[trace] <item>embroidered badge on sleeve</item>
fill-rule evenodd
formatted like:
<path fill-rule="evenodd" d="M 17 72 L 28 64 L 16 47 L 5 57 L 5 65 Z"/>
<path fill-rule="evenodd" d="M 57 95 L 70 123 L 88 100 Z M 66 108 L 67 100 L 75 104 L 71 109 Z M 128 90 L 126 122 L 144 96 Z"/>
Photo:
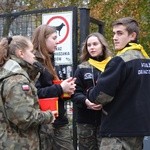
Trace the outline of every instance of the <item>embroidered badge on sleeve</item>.
<path fill-rule="evenodd" d="M 29 85 L 26 84 L 22 85 L 23 92 L 24 91 L 29 91 L 30 88 Z"/>

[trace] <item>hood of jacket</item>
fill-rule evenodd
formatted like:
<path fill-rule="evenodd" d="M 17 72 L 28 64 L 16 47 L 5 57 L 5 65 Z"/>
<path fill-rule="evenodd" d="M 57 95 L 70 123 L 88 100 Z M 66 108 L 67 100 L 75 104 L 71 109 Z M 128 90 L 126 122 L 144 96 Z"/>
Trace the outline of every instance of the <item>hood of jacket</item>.
<path fill-rule="evenodd" d="M 31 65 L 25 61 L 16 57 L 17 56 L 11 55 L 11 57 L 0 69 L 0 80 L 4 80 L 3 79 L 16 74 L 21 74 L 25 76 L 30 80 L 35 80 L 35 79 L 37 76 L 39 72 L 39 68 L 35 67 L 36 66 Z"/>
<path fill-rule="evenodd" d="M 29 79 L 29 75 L 27 73 L 16 60 L 10 59 L 3 65 L 4 66 L 0 68 L 0 73 L 1 71 L 0 76 L 0 80 L 2 80 L 9 77 L 10 76 L 17 74 L 15 75 L 20 74 L 21 74 L 25 76 Z"/>

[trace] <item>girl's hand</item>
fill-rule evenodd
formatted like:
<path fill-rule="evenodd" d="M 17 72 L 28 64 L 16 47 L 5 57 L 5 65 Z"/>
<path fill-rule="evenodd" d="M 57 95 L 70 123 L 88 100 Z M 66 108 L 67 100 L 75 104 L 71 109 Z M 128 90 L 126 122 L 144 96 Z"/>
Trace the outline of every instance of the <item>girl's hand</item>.
<path fill-rule="evenodd" d="M 76 90 L 75 86 L 76 86 L 75 82 L 76 78 L 73 78 L 71 77 L 67 79 L 61 82 L 63 83 L 60 84 L 62 88 L 64 93 L 68 93 L 70 95 L 74 94 L 75 88 Z"/>
<path fill-rule="evenodd" d="M 102 105 L 101 104 L 97 104 L 93 103 L 87 99 L 85 100 L 85 104 L 86 104 L 88 109 L 97 110 L 101 110 L 102 109 Z"/>
<path fill-rule="evenodd" d="M 52 124 L 55 120 L 57 116 L 58 118 L 58 111 L 51 111 L 53 115 L 53 117 Z"/>

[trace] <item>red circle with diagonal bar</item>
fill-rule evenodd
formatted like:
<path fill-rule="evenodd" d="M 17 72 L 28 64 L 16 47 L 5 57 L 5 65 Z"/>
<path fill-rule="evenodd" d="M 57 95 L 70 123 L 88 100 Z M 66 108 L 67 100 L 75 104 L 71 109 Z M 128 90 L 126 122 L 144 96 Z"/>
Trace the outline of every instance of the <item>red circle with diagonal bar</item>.
<path fill-rule="evenodd" d="M 48 24 L 50 24 L 51 21 L 55 19 L 59 19 L 63 20 L 63 21 L 66 25 L 67 28 L 65 36 L 57 43 L 59 44 L 64 42 L 68 36 L 69 32 L 69 24 L 65 18 L 61 16 L 55 16 L 51 18 L 50 18 L 47 23 Z"/>

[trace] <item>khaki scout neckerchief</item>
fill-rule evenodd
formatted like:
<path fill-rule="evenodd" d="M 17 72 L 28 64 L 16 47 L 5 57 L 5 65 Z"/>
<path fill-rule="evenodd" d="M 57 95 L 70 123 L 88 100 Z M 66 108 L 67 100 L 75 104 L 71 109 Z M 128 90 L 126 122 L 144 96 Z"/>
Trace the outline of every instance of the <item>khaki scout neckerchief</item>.
<path fill-rule="evenodd" d="M 130 47 L 126 47 L 118 52 L 116 56 L 118 56 L 124 53 L 128 50 L 139 50 L 145 58 L 149 58 L 148 54 L 146 52 L 143 47 L 139 44 L 133 43 L 129 43 Z"/>
<path fill-rule="evenodd" d="M 100 62 L 101 61 L 92 60 L 94 59 L 89 58 L 88 62 L 93 66 L 99 70 L 103 72 L 107 63 L 110 61 L 111 57 L 107 57 L 106 59 Z"/>

